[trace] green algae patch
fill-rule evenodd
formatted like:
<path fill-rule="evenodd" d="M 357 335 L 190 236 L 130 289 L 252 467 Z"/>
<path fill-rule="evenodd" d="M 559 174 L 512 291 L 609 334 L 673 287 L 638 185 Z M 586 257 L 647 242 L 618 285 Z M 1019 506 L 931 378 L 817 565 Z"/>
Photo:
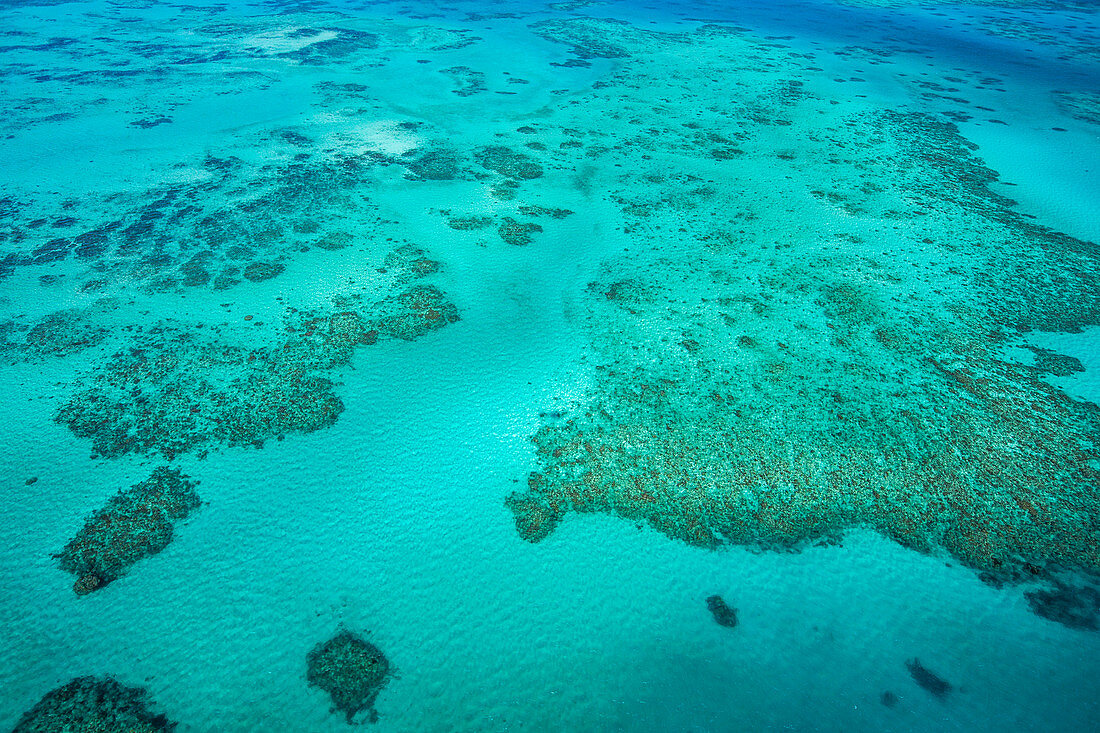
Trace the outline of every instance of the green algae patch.
<path fill-rule="evenodd" d="M 74 679 L 68 683 L 47 693 L 35 706 L 22 715 L 12 733 L 100 733 L 109 732 L 142 733 L 164 733 L 174 730 L 177 725 L 163 714 L 155 712 L 155 704 L 147 690 L 143 688 L 124 686 L 112 677 L 94 677 L 88 676 Z"/>
<path fill-rule="evenodd" d="M 478 164 L 507 178 L 519 180 L 526 180 L 538 178 L 543 175 L 543 170 L 540 164 L 532 157 L 512 150 L 505 146 L 496 145 L 479 148 L 474 152 L 474 158 Z"/>
<path fill-rule="evenodd" d="M 342 630 L 337 635 L 313 648 L 307 656 L 307 678 L 310 685 L 320 688 L 330 696 L 335 710 L 345 714 L 348 723 L 352 723 L 357 714 L 366 711 L 370 722 L 377 721 L 377 714 L 373 707 L 379 694 L 393 673 L 388 660 L 379 648 L 348 630 Z"/>
<path fill-rule="evenodd" d="M 74 591 L 80 596 L 100 589 L 123 576 L 138 561 L 162 551 L 172 541 L 174 527 L 201 504 L 194 483 L 189 481 L 177 470 L 160 467 L 146 480 L 113 496 L 104 507 L 87 519 L 83 527 L 58 555 L 62 569 L 75 575 Z"/>

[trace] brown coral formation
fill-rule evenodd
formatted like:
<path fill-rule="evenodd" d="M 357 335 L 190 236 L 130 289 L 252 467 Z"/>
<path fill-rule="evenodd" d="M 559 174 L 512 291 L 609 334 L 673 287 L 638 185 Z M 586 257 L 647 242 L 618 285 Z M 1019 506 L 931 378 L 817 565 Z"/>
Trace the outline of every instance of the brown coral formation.
<path fill-rule="evenodd" d="M 133 564 L 144 558 L 162 551 L 172 540 L 174 527 L 200 505 L 200 501 L 192 483 L 178 471 L 160 466 L 148 479 L 112 497 L 104 507 L 88 518 L 83 527 L 58 555 L 62 569 L 77 576 L 73 587 L 77 595 L 85 595 L 102 588 L 125 574 Z"/>
<path fill-rule="evenodd" d="M 163 714 L 154 712 L 155 705 L 145 688 L 126 687 L 111 677 L 79 677 L 48 693 L 31 709 L 22 715 L 12 733 L 96 733 L 100 732 L 151 733 L 166 733 L 175 729 L 176 724 Z"/>
<path fill-rule="evenodd" d="M 335 708 L 346 716 L 348 723 L 352 723 L 357 714 L 367 710 L 370 722 L 377 721 L 377 713 L 373 708 L 374 702 L 392 674 L 389 661 L 379 648 L 352 632 L 345 629 L 329 640 L 319 644 L 310 651 L 307 658 L 307 678 L 311 686 L 315 686 L 329 694 Z"/>

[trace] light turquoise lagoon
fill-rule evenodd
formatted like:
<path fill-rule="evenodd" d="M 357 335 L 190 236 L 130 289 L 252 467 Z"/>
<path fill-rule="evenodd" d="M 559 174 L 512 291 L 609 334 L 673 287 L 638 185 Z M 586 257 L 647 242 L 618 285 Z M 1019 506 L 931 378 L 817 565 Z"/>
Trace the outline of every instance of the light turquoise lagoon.
<path fill-rule="evenodd" d="M 814 0 L 489 2 L 0 0 L 0 404 L 3 507 L 0 522 L 0 729 L 63 732 L 600 731 L 1071 732 L 1100 729 L 1100 8 L 1094 0 Z"/>

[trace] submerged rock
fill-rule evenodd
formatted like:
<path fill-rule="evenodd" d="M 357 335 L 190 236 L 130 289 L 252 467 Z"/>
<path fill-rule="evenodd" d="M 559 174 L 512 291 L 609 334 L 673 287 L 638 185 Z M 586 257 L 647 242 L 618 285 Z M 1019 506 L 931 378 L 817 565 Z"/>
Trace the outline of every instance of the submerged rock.
<path fill-rule="evenodd" d="M 954 689 L 952 685 L 922 665 L 918 659 L 914 658 L 906 661 L 906 666 L 912 677 L 917 684 L 934 696 L 942 700 Z"/>
<path fill-rule="evenodd" d="M 74 591 L 81 596 L 102 588 L 125 574 L 133 564 L 164 549 L 172 540 L 174 526 L 200 505 L 200 498 L 194 490 L 196 484 L 189 481 L 178 471 L 160 466 L 148 479 L 112 497 L 105 506 L 89 518 L 83 527 L 58 555 L 62 569 L 75 575 Z"/>
<path fill-rule="evenodd" d="M 724 627 L 733 628 L 738 625 L 738 619 L 736 609 L 729 606 L 720 595 L 711 595 L 706 600 L 706 604 L 716 623 Z"/>
<path fill-rule="evenodd" d="M 88 676 L 74 679 L 68 683 L 47 693 L 34 707 L 22 715 L 12 733 L 158 733 L 172 731 L 178 725 L 164 715 L 153 712 L 154 703 L 146 689 L 124 686 L 111 677 L 94 677 Z"/>
<path fill-rule="evenodd" d="M 1059 581 L 1055 581 L 1052 589 L 1031 591 L 1024 593 L 1030 609 L 1039 616 L 1074 629 L 1094 631 L 1100 629 L 1100 589 L 1087 585 L 1077 585 Z"/>
<path fill-rule="evenodd" d="M 341 630 L 337 635 L 313 648 L 307 656 L 307 678 L 310 685 L 318 687 L 330 695 L 335 709 L 345 714 L 349 724 L 360 711 L 369 711 L 369 720 L 373 723 L 378 717 L 373 708 L 375 700 L 391 675 L 390 663 L 380 649 L 348 630 Z"/>

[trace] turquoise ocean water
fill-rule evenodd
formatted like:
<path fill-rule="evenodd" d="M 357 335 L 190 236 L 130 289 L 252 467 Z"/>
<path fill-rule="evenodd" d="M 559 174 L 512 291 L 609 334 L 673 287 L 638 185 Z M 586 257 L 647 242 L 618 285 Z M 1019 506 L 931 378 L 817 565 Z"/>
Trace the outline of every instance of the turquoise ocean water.
<path fill-rule="evenodd" d="M 342 731 L 355 724 L 391 731 L 1090 731 L 1100 726 L 1100 4 L 1086 0 L 795 0 L 684 3 L 574 2 L 0 0 L 0 464 L 0 727 L 25 731 Z"/>

